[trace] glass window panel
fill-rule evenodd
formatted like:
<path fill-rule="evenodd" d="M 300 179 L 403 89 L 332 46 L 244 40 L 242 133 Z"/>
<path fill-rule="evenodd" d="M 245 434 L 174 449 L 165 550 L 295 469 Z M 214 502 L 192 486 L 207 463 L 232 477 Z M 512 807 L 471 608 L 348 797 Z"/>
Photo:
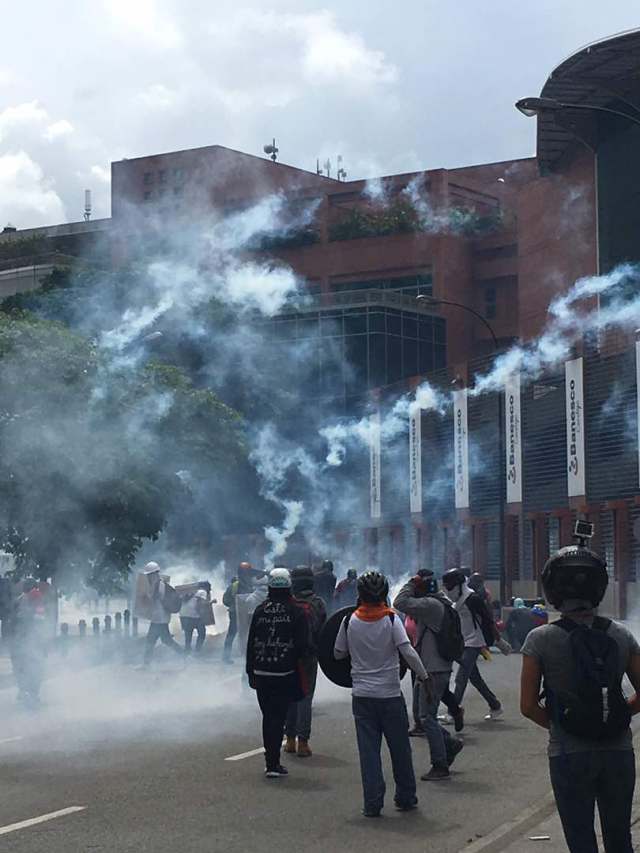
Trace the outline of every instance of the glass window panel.
<path fill-rule="evenodd" d="M 402 319 L 403 337 L 407 338 L 417 339 L 418 335 L 418 326 L 417 317 L 404 313 Z"/>
<path fill-rule="evenodd" d="M 434 319 L 434 328 L 435 338 L 436 342 L 444 344 L 446 343 L 446 323 L 443 319 Z"/>
<path fill-rule="evenodd" d="M 364 334 L 367 330 L 367 314 L 363 312 L 356 314 L 345 314 L 344 321 L 344 335 Z"/>
<path fill-rule="evenodd" d="M 378 312 L 370 312 L 368 316 L 369 318 L 369 332 L 385 332 L 385 317 L 384 313 Z"/>
<path fill-rule="evenodd" d="M 402 378 L 402 343 L 401 338 L 392 336 L 387 336 L 387 377 L 388 383 L 392 383 L 398 381 Z"/>
<path fill-rule="evenodd" d="M 434 333 L 433 322 L 432 318 L 428 317 L 421 317 L 419 321 L 419 338 L 423 341 L 428 342 L 432 342 Z"/>
<path fill-rule="evenodd" d="M 395 335 L 401 335 L 401 317 L 399 312 L 391 311 L 387 311 L 387 333 Z"/>
<path fill-rule="evenodd" d="M 319 319 L 315 316 L 309 317 L 303 316 L 298 319 L 298 337 L 305 338 L 317 337 L 319 334 Z"/>
<path fill-rule="evenodd" d="M 421 341 L 419 344 L 419 374 L 427 373 L 433 370 L 435 366 L 434 362 L 433 343 Z"/>
<path fill-rule="evenodd" d="M 369 388 L 376 387 L 387 384 L 386 373 L 386 351 L 385 336 L 381 334 L 373 334 L 369 336 Z"/>
<path fill-rule="evenodd" d="M 403 377 L 407 377 L 415 375 L 418 373 L 418 342 L 411 339 L 403 339 Z"/>
<path fill-rule="evenodd" d="M 434 349 L 435 361 L 434 369 L 438 369 L 446 367 L 446 347 L 443 345 L 437 344 Z"/>
<path fill-rule="evenodd" d="M 342 335 L 342 317 L 321 317 L 321 332 L 322 336 L 338 336 Z"/>

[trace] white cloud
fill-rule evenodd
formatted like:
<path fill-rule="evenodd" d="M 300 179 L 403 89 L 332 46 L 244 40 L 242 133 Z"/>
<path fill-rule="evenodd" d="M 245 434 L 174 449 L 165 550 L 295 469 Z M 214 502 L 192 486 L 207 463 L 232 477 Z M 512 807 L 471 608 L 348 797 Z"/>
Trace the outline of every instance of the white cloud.
<path fill-rule="evenodd" d="M 50 142 L 73 133 L 74 129 L 72 124 L 67 119 L 62 119 L 49 124 L 44 131 L 44 138 Z"/>
<path fill-rule="evenodd" d="M 163 13 L 157 0 L 104 0 L 104 6 L 119 30 L 119 35 L 130 36 L 136 39 L 142 38 L 147 42 L 161 48 L 173 48 L 178 47 L 183 43 L 182 35 L 175 23 L 169 16 Z"/>
<path fill-rule="evenodd" d="M 109 166 L 92 165 L 90 169 L 90 174 L 103 184 L 110 184 L 110 175 L 111 175 Z"/>
<path fill-rule="evenodd" d="M 45 176 L 41 167 L 24 151 L 0 155 L 0 223 L 12 222 L 23 227 L 57 223 L 65 220 L 65 210 L 62 201 Z"/>
<path fill-rule="evenodd" d="M 49 117 L 47 112 L 36 100 L 24 103 L 14 106 L 10 106 L 4 109 L 0 114 L 0 141 L 10 132 L 16 130 L 22 131 L 27 127 L 41 124 L 47 121 Z"/>
<path fill-rule="evenodd" d="M 169 109 L 175 105 L 177 101 L 177 93 L 162 84 L 157 83 L 150 86 L 142 92 L 138 94 L 137 99 L 142 106 L 154 110 L 164 110 Z"/>

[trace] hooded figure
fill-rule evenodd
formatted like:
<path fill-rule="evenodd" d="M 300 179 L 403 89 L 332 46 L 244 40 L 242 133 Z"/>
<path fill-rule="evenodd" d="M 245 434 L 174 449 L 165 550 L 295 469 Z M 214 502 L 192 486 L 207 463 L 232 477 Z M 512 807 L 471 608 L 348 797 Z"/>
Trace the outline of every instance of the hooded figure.
<path fill-rule="evenodd" d="M 291 572 L 293 599 L 302 609 L 308 624 L 310 639 L 310 652 L 303 664 L 305 677 L 307 684 L 305 697 L 299 701 L 290 705 L 287 717 L 285 731 L 287 740 L 285 747 L 285 753 L 297 753 L 301 757 L 310 757 L 312 753 L 309 744 L 312 720 L 312 703 L 317 679 L 318 661 L 317 653 L 320 633 L 326 621 L 327 615 L 323 600 L 314 591 L 314 576 L 310 567 L 300 566 Z"/>
<path fill-rule="evenodd" d="M 354 606 L 357 601 L 357 571 L 354 569 L 349 569 L 346 578 L 339 582 L 334 592 L 335 609 L 341 609 L 350 606 Z"/>
<path fill-rule="evenodd" d="M 291 577 L 287 569 L 273 569 L 269 575 L 268 598 L 256 608 L 252 618 L 247 644 L 246 671 L 250 686 L 257 691 L 258 702 L 263 716 L 263 737 L 267 778 L 276 778 L 288 775 L 286 769 L 281 765 L 280 756 L 286 718 L 289 705 L 304 698 L 306 689 L 302 663 L 309 656 L 309 630 L 306 616 L 291 596 Z"/>

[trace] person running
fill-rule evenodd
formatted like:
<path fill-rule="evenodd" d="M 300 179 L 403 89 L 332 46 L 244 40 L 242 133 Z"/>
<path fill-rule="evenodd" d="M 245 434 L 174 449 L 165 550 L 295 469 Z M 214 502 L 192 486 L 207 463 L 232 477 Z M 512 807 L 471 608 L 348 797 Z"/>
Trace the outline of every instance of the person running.
<path fill-rule="evenodd" d="M 418 711 L 420 723 L 428 739 L 432 768 L 420 778 L 425 781 L 442 781 L 450 778 L 450 767 L 464 745 L 461 739 L 452 737 L 438 722 L 437 715 L 439 705 L 450 681 L 453 660 L 463 652 L 463 641 L 459 618 L 448 598 L 438 592 L 437 582 L 431 573 L 423 570 L 399 590 L 393 604 L 395 608 L 416 621 L 417 633 L 416 649 L 430 677 L 431 689 L 430 702 L 426 701 L 425 690 L 419 690 Z"/>
<path fill-rule="evenodd" d="M 244 561 L 239 564 L 238 571 L 238 576 L 233 578 L 225 591 L 222 601 L 228 612 L 228 628 L 223 649 L 223 662 L 227 664 L 233 664 L 232 653 L 233 644 L 238 632 L 237 605 L 236 601 L 238 593 L 245 594 L 252 592 L 253 588 L 251 581 L 251 573 L 252 567 L 250 563 Z"/>
<path fill-rule="evenodd" d="M 158 640 L 178 654 L 183 655 L 183 649 L 172 637 L 169 628 L 172 612 L 166 599 L 168 585 L 160 578 L 160 566 L 154 562 L 150 562 L 145 567 L 144 572 L 147 576 L 151 606 L 150 623 L 145 642 L 144 667 L 150 666 L 153 656 L 155 646 Z"/>
<path fill-rule="evenodd" d="M 363 816 L 372 818 L 379 817 L 384 806 L 385 784 L 381 759 L 381 746 L 383 735 L 390 751 L 395 785 L 395 805 L 399 811 L 409 811 L 417 807 L 416 784 L 412 758 L 407 710 L 401 690 L 399 670 L 399 652 L 428 690 L 429 677 L 418 655 L 412 647 L 401 620 L 386 603 L 389 590 L 387 579 L 378 571 L 368 571 L 358 578 L 358 609 L 342 621 L 334 646 L 334 656 L 338 659 L 351 658 L 352 704 L 359 754 L 364 801 Z"/>
<path fill-rule="evenodd" d="M 482 598 L 472 591 L 467 584 L 465 574 L 461 568 L 453 568 L 444 573 L 442 582 L 460 617 L 464 643 L 464 649 L 455 680 L 454 696 L 457 703 L 461 704 L 468 682 L 471 682 L 488 704 L 489 711 L 484 720 L 497 720 L 503 716 L 503 710 L 500 702 L 490 689 L 480 674 L 477 664 L 478 655 L 494 641 L 494 626 L 488 615 L 486 605 Z"/>
<path fill-rule="evenodd" d="M 280 761 L 285 724 L 289 705 L 304 698 L 306 693 L 303 663 L 309 656 L 309 632 L 307 620 L 303 611 L 295 602 L 291 594 L 291 579 L 289 571 L 281 568 L 272 570 L 269 576 L 268 599 L 256 607 L 251 621 L 246 651 L 246 671 L 250 687 L 256 691 L 263 719 L 262 727 L 266 766 L 265 774 L 268 779 L 288 776 L 288 772 Z"/>
<path fill-rule="evenodd" d="M 207 580 L 199 584 L 196 591 L 184 599 L 180 611 L 180 623 L 185 636 L 185 653 L 190 654 L 191 652 L 193 633 L 196 632 L 197 636 L 195 652 L 200 654 L 206 638 L 205 610 L 211 599 L 210 595 L 211 585 Z"/>
<path fill-rule="evenodd" d="M 640 646 L 629 630 L 621 624 L 599 616 L 597 609 L 603 598 L 608 584 L 607 563 L 580 540 L 578 544 L 562 548 L 547 561 L 542 574 L 542 583 L 547 601 L 562 613 L 560 621 L 532 629 L 522 646 L 521 714 L 549 731 L 549 761 L 551 782 L 567 845 L 571 853 L 598 853 L 598 846 L 594 829 L 594 811 L 597 803 L 606 853 L 632 853 L 631 818 L 635 779 L 635 760 L 630 723 L 631 716 L 640 712 Z M 622 692 L 622 680 L 626 673 L 636 693 L 629 701 Z M 541 705 L 541 687 L 544 687 L 545 703 Z"/>

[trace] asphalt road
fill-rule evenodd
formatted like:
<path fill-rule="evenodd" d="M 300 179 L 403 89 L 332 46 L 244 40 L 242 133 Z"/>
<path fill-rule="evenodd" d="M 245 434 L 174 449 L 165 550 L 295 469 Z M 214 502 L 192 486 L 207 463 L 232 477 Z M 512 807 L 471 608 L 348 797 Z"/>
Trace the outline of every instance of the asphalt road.
<path fill-rule="evenodd" d="M 504 722 L 486 723 L 483 718 L 486 706 L 470 686 L 466 704 L 465 746 L 447 783 L 419 783 L 420 810 L 402 815 L 393 810 L 391 772 L 387 769 L 388 801 L 383 820 L 367 820 L 361 816 L 361 788 L 349 693 L 319 680 L 311 759 L 288 758 L 289 779 L 265 780 L 261 754 L 231 761 L 225 759 L 260 748 L 260 721 L 254 694 L 239 684 L 239 670 L 214 663 L 192 664 L 184 670 L 160 654 L 156 670 L 145 672 L 118 665 L 57 675 L 45 687 L 46 708 L 33 714 L 16 709 L 12 690 L 0 690 L 0 792 L 0 832 L 2 849 L 14 853 L 74 853 L 78 851 L 163 851 L 245 853 L 253 851 L 365 851 L 371 853 L 372 846 L 410 851 L 459 852 L 505 823 L 540 805 L 549 791 L 545 754 L 545 733 L 520 718 L 516 708 L 520 656 L 496 657 L 481 670 L 501 698 L 506 712 Z M 414 761 L 418 775 L 429 767 L 427 742 L 419 740 L 414 743 Z M 84 809 L 13 830 L 13 825 L 73 807 Z"/>

